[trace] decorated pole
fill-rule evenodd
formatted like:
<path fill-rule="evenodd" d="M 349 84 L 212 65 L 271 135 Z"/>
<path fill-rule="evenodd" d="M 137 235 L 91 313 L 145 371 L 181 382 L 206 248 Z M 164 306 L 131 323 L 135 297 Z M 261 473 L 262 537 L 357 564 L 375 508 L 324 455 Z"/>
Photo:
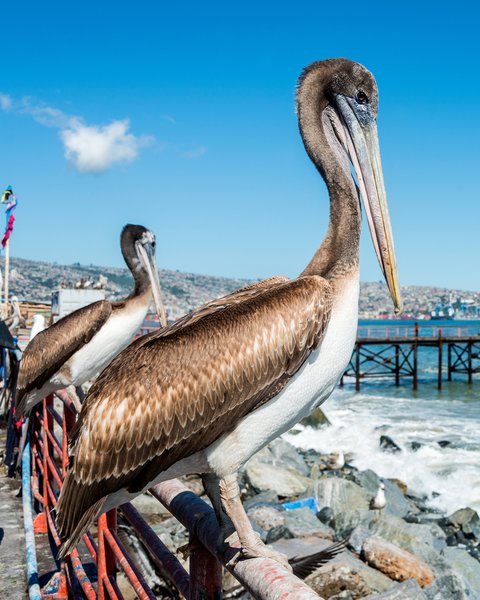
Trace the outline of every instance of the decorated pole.
<path fill-rule="evenodd" d="M 9 278 L 10 244 L 10 237 L 15 220 L 13 213 L 17 205 L 17 198 L 13 193 L 12 186 L 8 186 L 2 195 L 1 199 L 1 203 L 6 205 L 6 222 L 5 231 L 1 243 L 2 247 L 5 251 L 4 280 L 4 298 L 3 311 L 4 319 L 8 317 Z"/>

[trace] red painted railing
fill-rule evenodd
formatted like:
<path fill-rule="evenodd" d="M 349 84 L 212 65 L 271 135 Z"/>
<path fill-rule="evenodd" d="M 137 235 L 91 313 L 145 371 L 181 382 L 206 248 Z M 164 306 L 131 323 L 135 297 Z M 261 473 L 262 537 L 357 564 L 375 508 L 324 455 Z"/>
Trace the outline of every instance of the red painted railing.
<path fill-rule="evenodd" d="M 152 562 L 184 598 L 195 600 L 219 599 L 222 592 L 222 568 L 238 551 L 233 547 L 222 555 L 216 554 L 220 531 L 213 509 L 178 481 L 173 480 L 156 486 L 149 491 L 190 531 L 189 573 L 173 553 L 165 546 L 133 505 L 127 503 L 119 509 L 145 548 Z M 96 533 L 89 531 L 83 537 L 82 543 L 63 561 L 57 562 L 57 570 L 42 590 L 42 597 L 56 599 L 75 598 L 123 600 L 123 596 L 116 582 L 116 572 L 122 571 L 140 600 L 157 598 L 116 533 L 116 509 L 98 518 Z M 31 488 L 37 511 L 33 522 L 38 544 L 38 534 L 48 534 L 55 556 L 61 543 L 55 522 L 54 509 L 68 465 L 68 434 L 76 419 L 75 409 L 65 391 L 46 398 L 32 417 L 30 440 L 31 456 Z M 274 561 L 262 558 L 239 561 L 230 571 L 254 598 L 265 600 L 318 600 L 318 596 L 297 577 Z"/>

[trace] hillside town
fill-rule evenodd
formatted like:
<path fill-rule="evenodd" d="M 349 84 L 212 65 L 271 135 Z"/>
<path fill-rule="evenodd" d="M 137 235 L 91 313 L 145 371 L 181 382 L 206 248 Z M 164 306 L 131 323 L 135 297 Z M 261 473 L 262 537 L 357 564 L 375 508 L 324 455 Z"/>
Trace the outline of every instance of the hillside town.
<path fill-rule="evenodd" d="M 50 304 L 52 292 L 60 288 L 104 288 L 107 297 L 114 300 L 119 300 L 130 294 L 132 282 L 131 276 L 126 268 L 75 264 L 66 265 L 16 258 L 11 260 L 10 279 L 10 293 L 18 297 L 19 301 Z M 210 276 L 162 269 L 159 274 L 169 320 L 174 320 L 207 301 L 229 293 L 252 282 L 253 280 Z M 475 292 L 427 286 L 404 286 L 401 290 L 404 304 L 402 318 L 428 319 L 436 315 L 440 317 L 442 312 L 451 318 L 474 319 L 480 317 L 480 292 Z M 363 282 L 361 285 L 359 319 L 387 319 L 395 317 L 387 288 L 383 282 Z"/>

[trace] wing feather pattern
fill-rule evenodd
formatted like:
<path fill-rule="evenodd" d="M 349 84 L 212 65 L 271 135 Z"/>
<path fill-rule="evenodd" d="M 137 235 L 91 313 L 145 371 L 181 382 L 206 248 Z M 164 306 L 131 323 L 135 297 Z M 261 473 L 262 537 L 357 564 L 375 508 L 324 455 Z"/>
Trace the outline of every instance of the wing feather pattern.
<path fill-rule="evenodd" d="M 71 313 L 35 336 L 28 345 L 22 357 L 16 394 L 16 405 L 21 413 L 22 400 L 26 394 L 35 389 L 40 389 L 81 346 L 89 342 L 109 317 L 112 310 L 111 305 L 106 299 L 91 304 Z"/>
<path fill-rule="evenodd" d="M 316 275 L 289 281 L 281 280 L 244 290 L 209 304 L 183 320 L 182 326 L 175 324 L 131 345 L 114 359 L 92 386 L 71 437 L 73 461 L 58 504 L 59 524 L 62 534 L 70 539 L 85 513 L 102 498 L 124 487 L 133 492 L 141 490 L 160 473 L 176 462 L 207 447 L 247 414 L 277 394 L 322 340 L 331 311 L 331 291 L 329 283 Z"/>

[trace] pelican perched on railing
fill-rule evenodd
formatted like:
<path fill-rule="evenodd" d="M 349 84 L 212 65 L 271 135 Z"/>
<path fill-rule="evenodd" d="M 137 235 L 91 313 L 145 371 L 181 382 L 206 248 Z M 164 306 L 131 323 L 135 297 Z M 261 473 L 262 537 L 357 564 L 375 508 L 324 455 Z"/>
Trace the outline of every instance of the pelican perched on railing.
<path fill-rule="evenodd" d="M 378 95 L 374 77 L 362 66 L 342 58 L 313 63 L 301 75 L 297 96 L 299 127 L 307 153 L 325 180 L 330 194 L 330 223 L 324 242 L 299 277 L 291 281 L 279 277 L 264 281 L 207 305 L 170 327 L 131 345 L 106 368 L 92 387 L 72 436 L 72 459 L 57 506 L 59 527 L 64 540 L 62 556 L 70 551 L 97 515 L 129 500 L 156 483 L 185 474 L 200 472 L 221 524 L 227 529 L 226 513 L 237 531 L 244 556 L 270 556 L 284 560 L 259 542 L 242 507 L 236 473 L 251 456 L 314 409 L 330 395 L 349 362 L 355 340 L 358 310 L 361 209 L 356 184 L 351 172 L 352 165 L 365 206 L 374 246 L 396 309 L 400 308 L 400 295 L 378 144 L 376 122 Z"/>
<path fill-rule="evenodd" d="M 161 296 L 155 257 L 155 235 L 141 225 L 126 225 L 121 234 L 121 250 L 126 263 L 134 278 L 134 290 L 125 300 L 118 302 L 103 300 L 95 302 L 71 313 L 34 337 L 26 348 L 21 362 L 16 394 L 16 408 L 18 417 L 26 414 L 47 395 L 57 390 L 70 386 L 79 386 L 101 371 L 114 357 L 129 344 L 145 319 L 152 298 L 163 326 L 167 324 Z"/>

